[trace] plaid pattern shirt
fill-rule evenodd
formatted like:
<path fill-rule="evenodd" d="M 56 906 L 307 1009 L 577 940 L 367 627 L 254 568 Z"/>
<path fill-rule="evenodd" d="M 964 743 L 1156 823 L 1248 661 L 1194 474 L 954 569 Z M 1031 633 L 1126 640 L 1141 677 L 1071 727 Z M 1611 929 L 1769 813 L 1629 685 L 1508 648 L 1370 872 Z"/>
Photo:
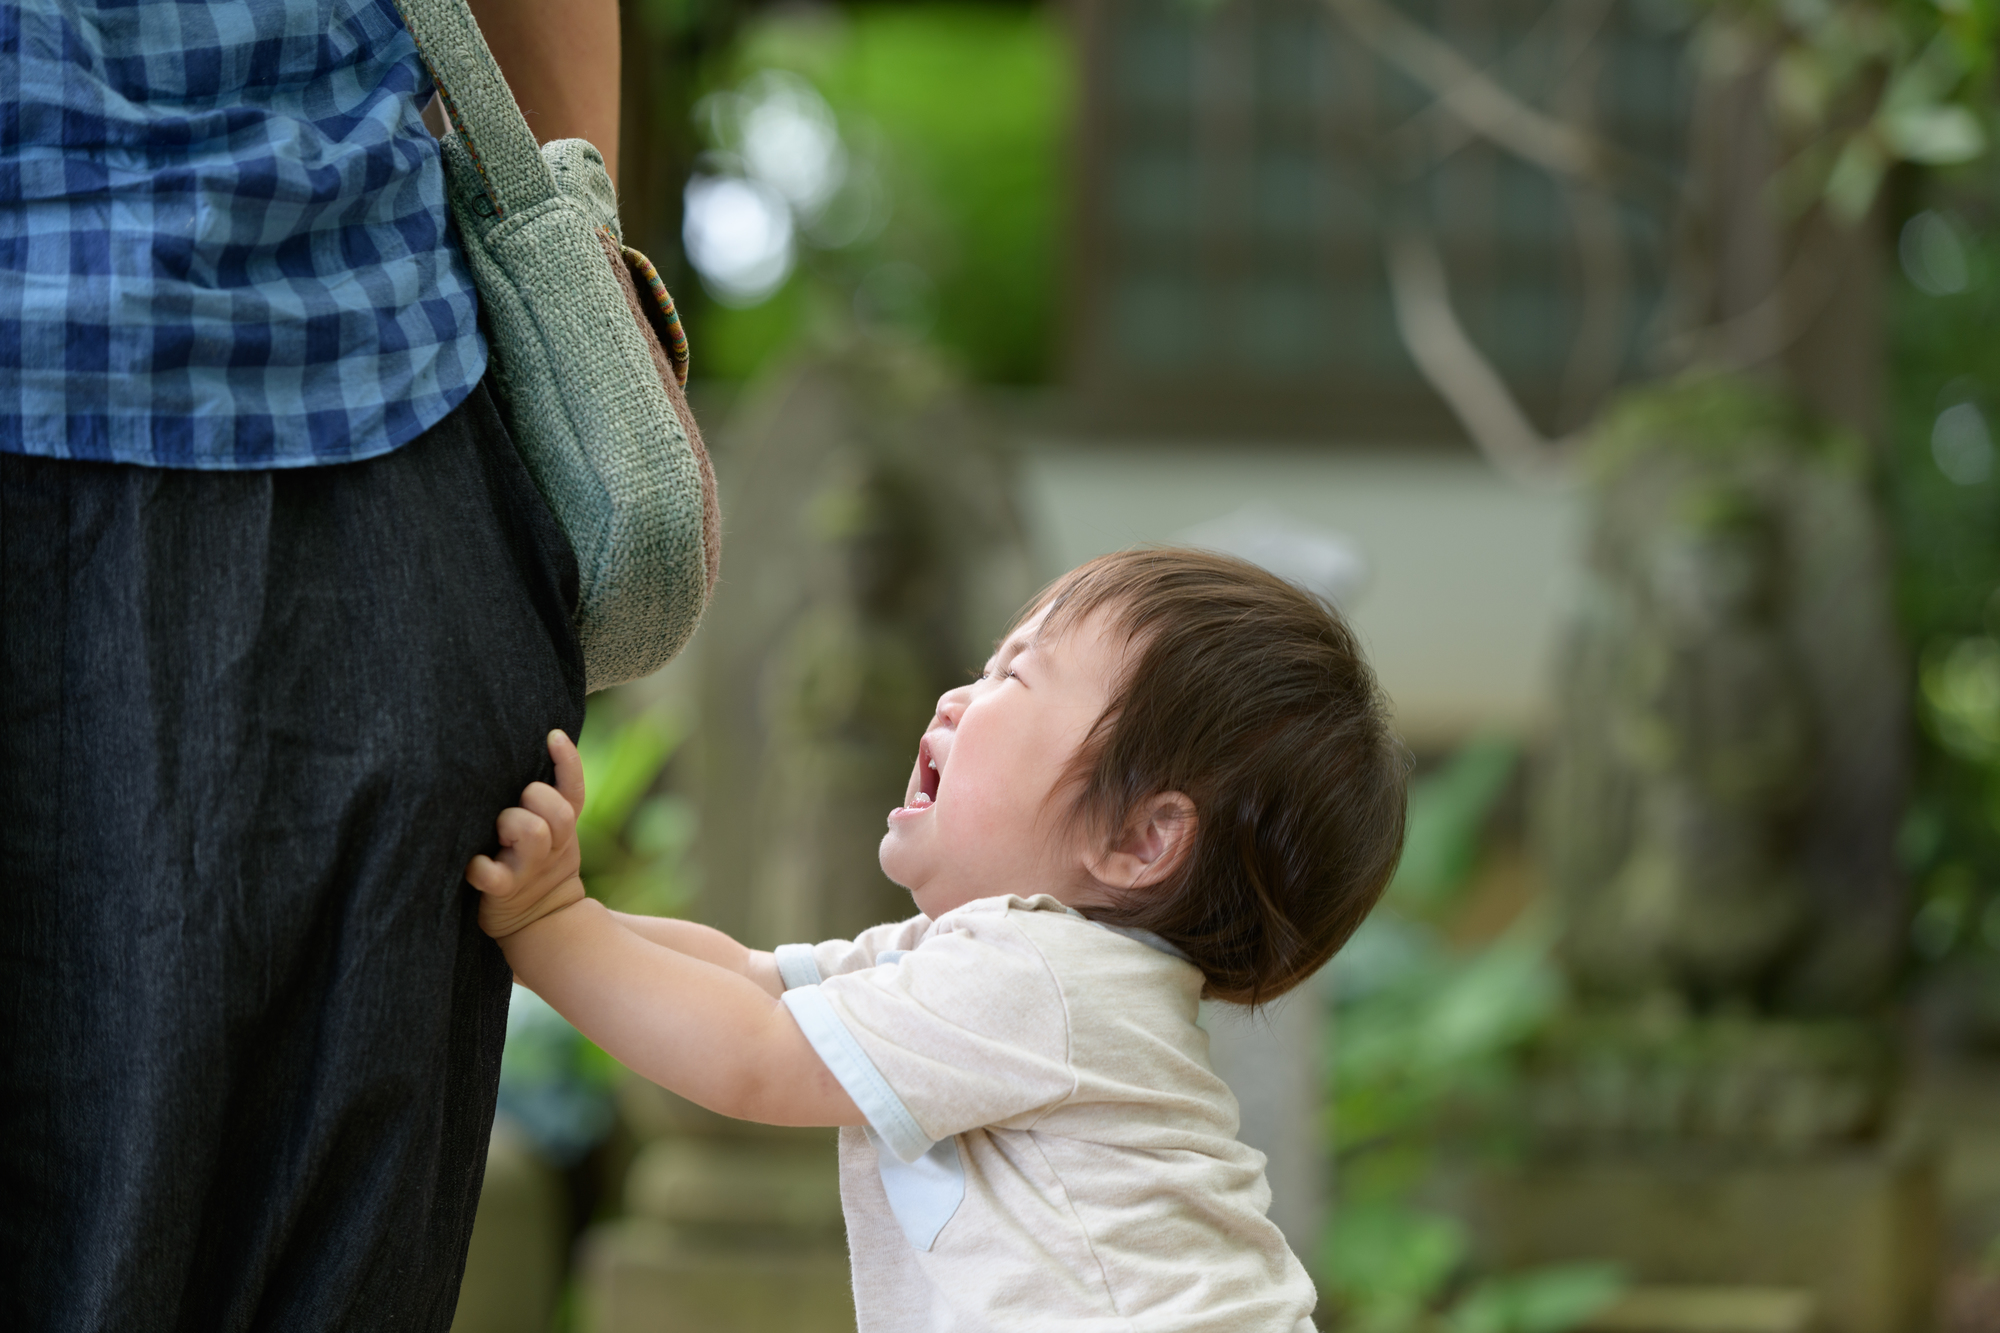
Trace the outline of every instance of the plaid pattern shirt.
<path fill-rule="evenodd" d="M 206 470 L 311 465 L 378 455 L 403 444 L 446 415 L 478 382 L 487 361 L 471 279 L 449 231 L 440 155 L 418 116 L 431 84 L 391 0 L 0 0 L 0 451 Z"/>

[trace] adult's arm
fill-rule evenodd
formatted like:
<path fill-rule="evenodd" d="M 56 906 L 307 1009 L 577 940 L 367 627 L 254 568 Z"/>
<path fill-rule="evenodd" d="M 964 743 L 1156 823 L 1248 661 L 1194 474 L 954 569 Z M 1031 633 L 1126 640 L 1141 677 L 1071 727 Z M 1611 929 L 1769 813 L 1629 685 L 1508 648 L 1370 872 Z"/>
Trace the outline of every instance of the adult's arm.
<path fill-rule="evenodd" d="M 470 7 L 530 128 L 540 143 L 569 137 L 586 139 L 602 153 L 615 183 L 618 159 L 620 52 L 618 0 L 469 0 Z"/>

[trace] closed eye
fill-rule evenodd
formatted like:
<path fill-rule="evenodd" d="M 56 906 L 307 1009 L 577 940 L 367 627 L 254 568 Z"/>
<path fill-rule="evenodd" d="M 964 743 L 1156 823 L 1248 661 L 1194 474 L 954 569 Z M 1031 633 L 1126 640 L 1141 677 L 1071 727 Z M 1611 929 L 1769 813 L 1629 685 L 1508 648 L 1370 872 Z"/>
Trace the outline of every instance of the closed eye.
<path fill-rule="evenodd" d="M 1011 664 L 1034 647 L 1032 641 L 1018 635 L 1001 645 L 982 670 L 979 679 L 984 680 L 997 676 L 1022 680 Z"/>

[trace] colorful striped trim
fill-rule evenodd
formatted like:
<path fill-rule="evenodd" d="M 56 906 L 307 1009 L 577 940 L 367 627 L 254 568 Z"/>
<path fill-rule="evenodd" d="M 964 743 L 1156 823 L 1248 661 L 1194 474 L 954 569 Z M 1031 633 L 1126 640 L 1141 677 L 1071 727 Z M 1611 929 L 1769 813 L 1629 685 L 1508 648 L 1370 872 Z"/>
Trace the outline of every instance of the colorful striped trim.
<path fill-rule="evenodd" d="M 690 357 L 687 339 L 671 296 L 651 261 L 641 252 L 628 246 L 621 246 L 622 254 L 642 289 L 650 292 L 658 316 L 655 326 L 673 364 L 677 383 L 684 388 L 687 383 Z"/>

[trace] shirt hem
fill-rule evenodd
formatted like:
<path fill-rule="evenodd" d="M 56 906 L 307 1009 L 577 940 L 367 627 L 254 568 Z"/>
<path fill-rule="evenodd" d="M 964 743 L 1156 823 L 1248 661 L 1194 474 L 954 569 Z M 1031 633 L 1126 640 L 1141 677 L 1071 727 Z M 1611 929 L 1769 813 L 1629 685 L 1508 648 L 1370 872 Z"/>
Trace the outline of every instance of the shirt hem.
<path fill-rule="evenodd" d="M 925 1134 L 816 984 L 788 990 L 781 997 L 810 1044 L 855 1103 L 882 1141 L 898 1159 L 909 1164 L 922 1157 L 936 1142 Z"/>
<path fill-rule="evenodd" d="M 789 990 L 800 987 L 818 985 L 823 979 L 813 947 L 809 944 L 793 943 L 778 946 L 774 952 L 777 967 L 784 989 Z"/>
<path fill-rule="evenodd" d="M 210 456 L 194 456 L 164 460 L 148 456 L 128 456 L 116 448 L 103 455 L 79 456 L 60 443 L 25 439 L 0 439 L 0 454 L 40 458 L 56 461 L 131 466 L 164 470 L 220 473 L 299 469 L 356 463 L 385 456 L 411 443 L 462 406 L 483 380 L 488 367 L 485 340 L 481 338 L 477 372 L 457 388 L 426 395 L 424 402 L 406 399 L 384 404 L 379 409 L 385 419 L 401 415 L 408 423 L 404 430 L 385 429 L 381 442 L 344 452 L 279 454 L 264 458 L 241 459 L 220 451 Z M 303 436 L 308 429 L 302 417 L 294 428 Z M 396 407 L 407 408 L 407 412 L 391 412 Z M 149 422 L 151 417 L 131 418 Z"/>

